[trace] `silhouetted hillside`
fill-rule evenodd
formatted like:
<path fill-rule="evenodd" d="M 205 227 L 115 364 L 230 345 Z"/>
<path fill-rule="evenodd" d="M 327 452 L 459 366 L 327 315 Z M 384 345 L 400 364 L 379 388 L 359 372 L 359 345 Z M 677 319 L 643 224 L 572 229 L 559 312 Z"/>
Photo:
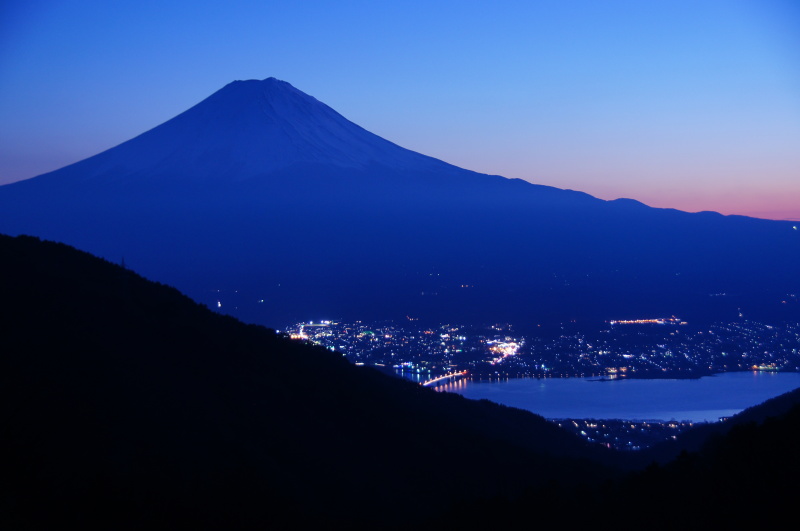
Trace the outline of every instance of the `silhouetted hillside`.
<path fill-rule="evenodd" d="M 434 391 L 347 363 L 339 354 L 281 337 L 272 331 L 211 312 L 173 289 L 144 279 L 133 272 L 64 245 L 26 237 L 0 236 L 0 320 L 4 327 L 0 375 L 0 421 L 3 425 L 0 518 L 15 529 L 74 523 L 84 527 L 133 528 L 166 523 L 221 528 L 273 524 L 291 517 L 295 521 L 406 523 L 437 514 L 455 500 L 518 494 L 524 487 L 551 482 L 593 482 L 610 473 L 587 459 L 608 459 L 612 453 L 596 449 L 531 413 Z"/>
<path fill-rule="evenodd" d="M 84 528 L 138 528 L 157 525 L 221 528 L 348 524 L 375 527 L 499 526 L 574 518 L 598 518 L 617 528 L 672 528 L 681 517 L 689 527 L 756 521 L 766 525 L 790 514 L 800 461 L 794 445 L 800 434 L 798 390 L 745 411 L 726 424 L 706 427 L 668 448 L 678 459 L 625 477 L 597 464 L 604 462 L 630 468 L 638 459 L 592 447 L 528 412 L 440 393 L 348 363 L 335 353 L 280 337 L 272 331 L 215 314 L 171 288 L 145 280 L 133 272 L 62 245 L 25 237 L 0 236 L 0 319 L 4 326 L 0 388 L 1 456 L 0 524 L 15 529 L 78 525 Z"/>
<path fill-rule="evenodd" d="M 800 458 L 796 446 L 800 433 L 800 406 L 795 392 L 781 401 L 795 403 L 786 411 L 781 405 L 774 411 L 783 410 L 780 414 L 766 418 L 763 422 L 738 422 L 705 440 L 700 451 L 683 451 L 673 460 L 663 465 L 653 463 L 643 470 L 600 485 L 577 487 L 556 482 L 532 488 L 517 498 L 495 497 L 461 505 L 436 522 L 442 526 L 483 528 L 501 528 L 541 521 L 554 522 L 578 520 L 586 525 L 618 529 L 676 529 L 740 528 L 751 527 L 772 529 L 790 525 L 796 513 L 796 485 L 800 467 Z"/>
<path fill-rule="evenodd" d="M 672 461 L 684 452 L 698 452 L 708 445 L 710 441 L 717 440 L 735 429 L 739 429 L 742 425 L 760 425 L 769 419 L 785 415 L 800 404 L 800 388 L 746 409 L 724 422 L 698 425 L 680 434 L 677 439 L 664 442 L 642 451 L 638 456 L 640 463 L 645 464 L 654 461 L 662 464 Z"/>

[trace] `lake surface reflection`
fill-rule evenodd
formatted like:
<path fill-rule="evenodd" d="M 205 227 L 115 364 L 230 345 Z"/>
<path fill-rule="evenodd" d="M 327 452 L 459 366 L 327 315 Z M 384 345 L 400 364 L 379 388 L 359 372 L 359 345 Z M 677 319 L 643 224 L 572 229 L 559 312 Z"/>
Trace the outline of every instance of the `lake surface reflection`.
<path fill-rule="evenodd" d="M 705 377 L 693 380 L 622 379 L 606 381 L 590 378 L 509 379 L 497 382 L 482 382 L 462 380 L 439 386 L 437 390 L 457 393 L 471 399 L 487 399 L 502 404 L 528 410 L 548 418 L 584 418 L 642 420 L 662 420 L 717 421 L 720 417 L 729 416 L 800 386 L 800 373 L 750 372 L 737 372 Z"/>

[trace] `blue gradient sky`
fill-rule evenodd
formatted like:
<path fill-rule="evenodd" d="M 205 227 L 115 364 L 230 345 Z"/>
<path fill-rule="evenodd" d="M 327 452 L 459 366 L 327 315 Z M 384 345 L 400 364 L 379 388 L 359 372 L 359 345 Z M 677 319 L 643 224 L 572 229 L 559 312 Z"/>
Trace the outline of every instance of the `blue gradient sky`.
<path fill-rule="evenodd" d="M 403 146 L 472 170 L 584 191 L 602 198 L 632 197 L 651 205 L 692 211 L 711 210 L 779 219 L 800 219 L 800 3 L 792 0 L 596 1 L 489 2 L 454 1 L 226 2 L 85 1 L 7 0 L 0 5 L 0 184 L 31 177 L 105 150 L 167 120 L 235 79 L 278 77 L 317 98 L 365 128 Z"/>

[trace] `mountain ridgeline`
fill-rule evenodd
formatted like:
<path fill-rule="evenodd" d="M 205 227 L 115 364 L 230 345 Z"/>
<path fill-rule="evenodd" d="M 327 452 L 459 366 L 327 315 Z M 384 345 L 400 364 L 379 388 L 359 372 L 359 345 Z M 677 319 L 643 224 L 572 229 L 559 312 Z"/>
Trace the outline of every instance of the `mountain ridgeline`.
<path fill-rule="evenodd" d="M 411 316 L 440 321 L 479 323 L 505 321 L 522 325 L 578 319 L 599 320 L 672 314 L 693 320 L 729 318 L 740 310 L 753 319 L 797 318 L 800 304 L 786 294 L 800 294 L 800 233 L 791 223 L 653 208 L 631 200 L 603 201 L 583 193 L 471 172 L 397 146 L 353 124 L 327 106 L 282 81 L 271 78 L 261 81 L 235 81 L 175 118 L 131 140 L 88 159 L 32 179 L 0 187 L 0 233 L 33 235 L 65 242 L 118 263 L 122 258 L 144 276 L 176 286 L 195 299 L 251 322 L 280 326 L 301 320 L 327 318 L 375 319 Z"/>

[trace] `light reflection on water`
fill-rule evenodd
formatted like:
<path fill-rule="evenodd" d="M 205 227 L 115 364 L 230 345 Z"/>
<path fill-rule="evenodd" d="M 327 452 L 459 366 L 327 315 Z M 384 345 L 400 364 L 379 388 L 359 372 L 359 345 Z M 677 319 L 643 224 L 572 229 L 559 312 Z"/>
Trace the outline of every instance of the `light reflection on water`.
<path fill-rule="evenodd" d="M 800 373 L 750 372 L 739 372 L 722 374 L 691 380 L 623 379 L 597 382 L 597 378 L 582 378 L 512 379 L 495 382 L 480 382 L 463 379 L 438 386 L 436 390 L 457 393 L 472 399 L 488 399 L 501 404 L 528 410 L 548 418 L 614 418 L 634 420 L 662 420 L 717 421 L 720 417 L 729 416 L 771 398 L 800 387 Z"/>

